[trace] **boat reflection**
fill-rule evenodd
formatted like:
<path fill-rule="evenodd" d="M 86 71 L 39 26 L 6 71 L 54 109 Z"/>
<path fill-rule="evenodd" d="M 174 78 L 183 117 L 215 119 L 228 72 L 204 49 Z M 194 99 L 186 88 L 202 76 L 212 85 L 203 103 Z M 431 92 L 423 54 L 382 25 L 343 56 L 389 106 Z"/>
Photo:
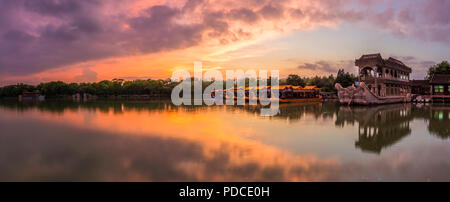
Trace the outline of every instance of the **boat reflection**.
<path fill-rule="evenodd" d="M 410 121 L 414 120 L 411 111 L 411 105 L 395 104 L 397 105 L 385 105 L 370 107 L 341 107 L 338 114 L 337 123 L 349 122 L 351 123 L 358 122 L 358 139 L 355 143 L 356 147 L 364 151 L 379 153 L 385 148 L 396 143 L 405 137 L 411 134 Z"/>
<path fill-rule="evenodd" d="M 430 115 L 430 119 L 428 127 L 428 129 L 430 133 L 439 137 L 443 139 L 446 139 L 450 137 L 450 125 L 449 127 L 450 119 L 450 107 L 443 105 L 433 105 L 433 107 L 429 107 Z"/>
<path fill-rule="evenodd" d="M 341 106 L 337 103 L 296 103 L 280 105 L 279 114 L 274 117 L 260 117 L 261 106 L 175 106 L 169 101 L 95 101 L 83 103 L 47 100 L 43 102 L 20 102 L 0 101 L 0 154 L 0 177 L 0 181 L 212 181 L 318 181 L 405 180 L 418 181 L 450 179 L 449 166 L 450 142 L 442 140 L 449 138 L 450 105 L 431 104 L 427 105 L 401 104 L 366 107 Z M 415 138 L 416 142 L 407 141 Z M 388 150 L 393 145 L 399 146 Z M 397 144 L 402 141 L 407 144 Z"/>
<path fill-rule="evenodd" d="M 312 103 L 301 103 L 281 104 L 279 107 L 279 114 L 273 117 L 260 117 L 265 119 L 286 120 L 293 124 L 307 117 L 312 117 L 316 120 L 334 120 L 335 127 L 340 128 L 357 125 L 358 129 L 355 133 L 358 134 L 354 144 L 356 148 L 362 149 L 362 151 L 380 154 L 382 150 L 397 143 L 411 134 L 410 122 L 416 119 L 425 119 L 428 123 L 428 129 L 429 133 L 443 139 L 450 138 L 450 106 L 443 104 L 396 104 L 373 106 L 343 106 L 336 102 L 314 102 Z M 99 101 L 81 103 L 77 102 L 64 101 L 27 102 L 5 101 L 0 102 L 0 106 L 22 112 L 35 109 L 46 112 L 61 114 L 67 111 L 75 111 L 79 110 L 96 111 L 103 113 L 121 114 L 127 111 L 131 110 L 139 112 L 145 111 L 152 112 L 180 112 L 193 113 L 211 110 L 217 110 L 229 113 L 249 113 L 259 117 L 261 106 L 208 106 L 204 105 L 196 106 L 175 106 L 169 101 Z"/>

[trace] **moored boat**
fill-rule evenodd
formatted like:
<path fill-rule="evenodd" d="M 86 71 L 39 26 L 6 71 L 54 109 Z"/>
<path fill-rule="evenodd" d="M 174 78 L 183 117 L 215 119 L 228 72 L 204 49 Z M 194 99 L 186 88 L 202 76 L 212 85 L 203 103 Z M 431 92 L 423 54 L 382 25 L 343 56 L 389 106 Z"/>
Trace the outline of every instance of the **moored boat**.
<path fill-rule="evenodd" d="M 289 85 L 281 85 L 277 88 L 279 93 L 278 98 L 280 103 L 293 103 L 314 102 L 318 102 L 323 100 L 320 94 L 320 88 L 313 86 L 305 86 L 305 87 Z M 233 99 L 236 100 L 238 99 L 238 91 L 240 90 L 244 92 L 244 99 L 247 101 L 254 100 L 259 101 L 259 92 L 267 91 L 267 98 L 270 99 L 275 98 L 271 94 L 272 86 L 262 86 L 254 88 L 248 87 L 244 89 L 240 88 L 234 88 L 226 90 L 217 90 L 212 92 L 212 98 L 219 94 L 223 94 L 223 98 L 226 99 L 227 92 L 232 91 Z M 253 91 L 256 94 L 251 95 Z"/>
<path fill-rule="evenodd" d="M 364 55 L 355 61 L 355 65 L 359 67 L 358 80 L 360 80 L 350 87 L 344 88 L 341 84 L 337 83 L 334 85 L 338 92 L 338 98 L 341 104 L 355 104 L 362 105 L 383 104 L 407 102 L 411 102 L 411 91 L 409 79 L 410 78 L 411 68 L 407 66 L 402 62 L 391 57 L 388 59 L 383 59 L 380 54 L 372 54 L 368 55 Z"/>
<path fill-rule="evenodd" d="M 320 94 L 320 88 L 319 88 L 315 86 L 307 86 L 303 87 L 299 86 L 283 85 L 284 86 L 279 86 L 280 88 L 279 102 L 282 103 L 294 103 L 311 102 L 315 102 L 322 101 L 322 98 Z"/>
<path fill-rule="evenodd" d="M 411 93 L 404 93 L 401 95 L 383 96 L 379 96 L 372 92 L 367 86 L 364 82 L 360 82 L 358 87 L 352 86 L 347 88 L 343 88 L 338 82 L 335 86 L 338 92 L 338 98 L 340 103 L 349 105 L 352 104 L 363 105 L 386 104 L 394 103 L 411 102 Z"/>

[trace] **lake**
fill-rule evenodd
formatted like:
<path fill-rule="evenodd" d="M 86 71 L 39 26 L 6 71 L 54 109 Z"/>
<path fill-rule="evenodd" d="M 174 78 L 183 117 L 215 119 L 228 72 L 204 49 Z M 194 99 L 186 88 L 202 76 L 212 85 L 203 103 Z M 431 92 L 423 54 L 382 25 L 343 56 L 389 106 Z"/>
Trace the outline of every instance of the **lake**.
<path fill-rule="evenodd" d="M 83 103 L 63 101 L 26 102 L 0 101 L 0 181 L 450 181 L 450 104 L 400 104 L 365 107 L 356 107 L 341 106 L 337 103 L 281 104 L 279 116 L 265 117 L 259 115 L 260 106 L 175 106 L 166 101 L 94 101 Z"/>

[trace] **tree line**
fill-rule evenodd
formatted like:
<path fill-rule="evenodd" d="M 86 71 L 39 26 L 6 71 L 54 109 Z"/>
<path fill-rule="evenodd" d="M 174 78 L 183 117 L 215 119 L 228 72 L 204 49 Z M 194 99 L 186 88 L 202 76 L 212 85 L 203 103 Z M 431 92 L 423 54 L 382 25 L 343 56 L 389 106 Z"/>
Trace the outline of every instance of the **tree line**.
<path fill-rule="evenodd" d="M 126 81 L 122 79 L 114 79 L 110 81 L 106 80 L 92 83 L 65 83 L 61 81 L 55 81 L 43 83 L 36 85 L 31 85 L 20 83 L 15 85 L 11 85 L 0 87 L 0 97 L 16 97 L 24 92 L 29 92 L 38 91 L 42 94 L 48 97 L 56 97 L 69 96 L 81 92 L 99 96 L 122 95 L 145 94 L 157 97 L 170 97 L 172 89 L 180 82 L 173 82 L 169 79 L 163 80 L 162 79 L 156 80 L 149 79 L 143 80 Z M 280 85 L 291 85 L 302 86 L 311 85 L 319 87 L 323 92 L 335 92 L 334 84 L 339 83 L 344 87 L 351 86 L 358 78 L 354 75 L 347 72 L 340 68 L 335 77 L 334 75 L 309 77 L 302 77 L 298 75 L 292 74 L 285 79 L 280 80 Z M 450 65 L 448 61 L 444 61 L 429 68 L 427 76 L 429 78 L 434 74 L 450 74 Z M 203 81 L 203 89 L 213 82 L 211 81 Z M 245 82 L 247 86 L 249 82 L 248 78 Z M 268 79 L 268 83 L 270 86 L 270 79 Z M 224 89 L 226 86 L 226 82 L 224 82 Z M 196 82 L 194 78 L 192 82 Z"/>
<path fill-rule="evenodd" d="M 320 91 L 327 92 L 336 92 L 336 90 L 333 86 L 337 83 L 340 83 L 343 87 L 347 87 L 352 85 L 356 80 L 357 82 L 357 77 L 354 75 L 344 71 L 344 69 L 339 69 L 336 76 L 332 75 L 319 77 L 320 76 L 310 77 L 301 77 L 298 75 L 293 74 L 289 75 L 285 81 L 279 82 L 282 84 L 292 85 L 305 87 L 307 85 L 312 86 L 316 86 L 322 90 Z"/>
<path fill-rule="evenodd" d="M 122 79 L 114 79 L 110 81 L 108 80 L 90 83 L 67 83 L 60 81 L 56 81 L 41 83 L 35 86 L 20 83 L 15 85 L 10 85 L 0 88 L 0 97 L 16 97 L 24 92 L 29 92 L 38 91 L 42 94 L 48 97 L 57 97 L 70 96 L 80 92 L 100 96 L 121 95 L 142 94 L 146 94 L 156 96 L 170 96 L 172 90 L 178 83 L 167 80 L 151 80 L 153 79 L 143 80 L 125 81 Z"/>
<path fill-rule="evenodd" d="M 38 85 L 30 85 L 21 83 L 14 85 L 5 86 L 0 88 L 0 97 L 16 97 L 24 92 L 32 92 L 37 91 L 49 98 L 55 98 L 73 95 L 77 93 L 86 93 L 99 96 L 101 97 L 123 95 L 149 95 L 155 97 L 170 97 L 172 90 L 180 82 L 173 82 L 169 79 L 163 80 L 162 79 L 156 80 L 151 79 L 143 80 L 126 81 L 122 79 L 114 79 L 110 81 L 108 80 L 90 83 L 67 83 L 60 81 L 54 81 L 42 83 Z M 291 75 L 286 79 L 280 80 L 280 85 L 284 84 L 301 86 L 312 85 L 316 86 L 327 92 L 334 92 L 334 83 L 338 82 L 347 86 L 351 85 L 356 79 L 356 78 L 353 74 L 345 73 L 344 70 L 339 70 L 336 78 L 332 75 L 325 77 L 320 77 L 318 76 L 309 78 L 296 75 Z M 210 85 L 213 81 L 203 81 L 202 85 L 203 89 Z M 199 80 L 192 79 L 192 85 Z M 248 87 L 249 80 L 247 79 L 245 83 Z M 267 84 L 270 85 L 270 79 L 269 77 Z M 224 89 L 226 86 L 226 82 L 224 82 Z"/>
<path fill-rule="evenodd" d="M 437 74 L 450 74 L 450 65 L 448 61 L 442 61 L 442 62 L 433 66 L 429 68 L 427 76 L 429 78 L 431 78 L 432 75 Z"/>

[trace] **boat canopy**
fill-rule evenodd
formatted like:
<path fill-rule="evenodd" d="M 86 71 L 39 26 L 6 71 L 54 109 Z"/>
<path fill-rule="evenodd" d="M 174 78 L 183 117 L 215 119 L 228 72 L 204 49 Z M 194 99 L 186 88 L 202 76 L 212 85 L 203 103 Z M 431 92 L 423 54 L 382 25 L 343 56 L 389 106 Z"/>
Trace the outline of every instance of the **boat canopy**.
<path fill-rule="evenodd" d="M 316 86 L 305 86 L 305 87 L 289 85 L 279 85 L 277 89 L 280 90 L 292 90 L 297 92 L 306 91 L 314 91 L 319 90 L 321 89 Z M 265 89 L 270 89 L 273 87 L 269 86 L 259 86 L 257 87 L 246 87 L 245 89 L 242 87 L 238 87 L 240 88 L 234 87 L 229 89 L 221 90 L 213 90 L 213 92 L 223 91 L 232 90 L 234 91 L 239 90 L 243 90 L 248 91 L 254 89 L 258 90 Z"/>

